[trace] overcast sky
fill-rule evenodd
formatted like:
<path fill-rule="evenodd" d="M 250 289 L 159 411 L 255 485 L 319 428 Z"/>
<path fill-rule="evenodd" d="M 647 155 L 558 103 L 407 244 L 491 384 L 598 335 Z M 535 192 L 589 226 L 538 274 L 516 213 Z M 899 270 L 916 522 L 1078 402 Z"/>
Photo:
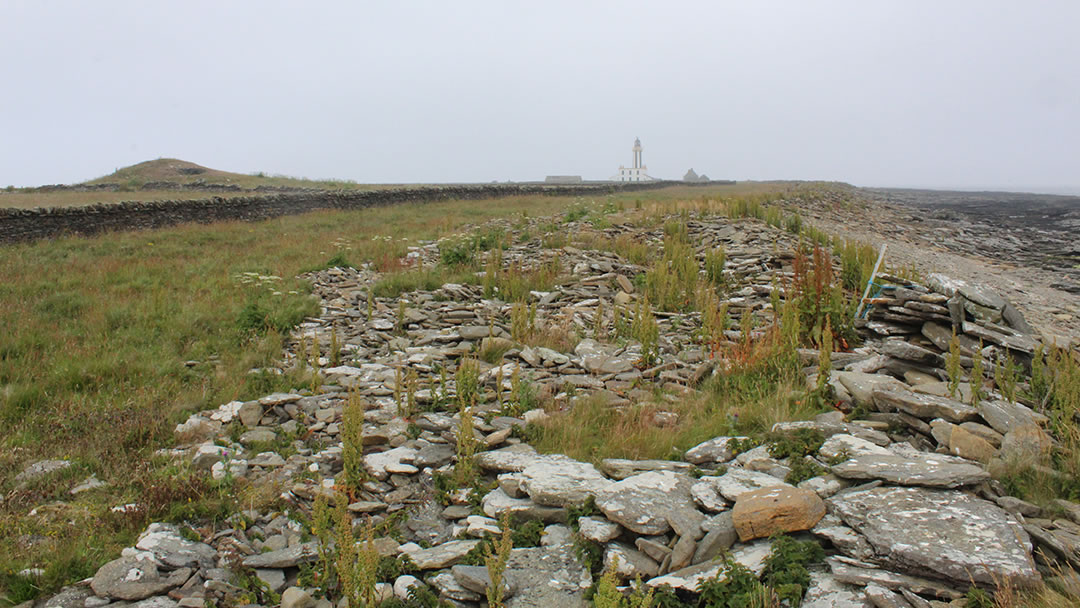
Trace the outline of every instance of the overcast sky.
<path fill-rule="evenodd" d="M 640 136 L 650 175 L 677 180 L 690 167 L 718 179 L 829 179 L 867 185 L 1080 191 L 1080 3 L 1075 0 L 1021 2 L 951 1 L 559 2 L 440 2 L 98 1 L 0 0 L 0 186 L 80 182 L 144 160 L 170 156 L 225 170 L 376 182 L 428 182 L 544 179 L 547 174 L 575 174 L 603 180 L 630 163 L 633 139 Z"/>

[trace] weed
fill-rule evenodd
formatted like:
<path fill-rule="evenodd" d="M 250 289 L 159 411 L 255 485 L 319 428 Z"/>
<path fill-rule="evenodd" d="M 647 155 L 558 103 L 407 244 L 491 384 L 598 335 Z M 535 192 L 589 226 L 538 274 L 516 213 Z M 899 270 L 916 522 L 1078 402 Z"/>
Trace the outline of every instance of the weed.
<path fill-rule="evenodd" d="M 505 511 L 500 522 L 501 536 L 494 544 L 494 547 L 487 550 L 484 561 L 489 579 L 486 594 L 489 608 L 506 608 L 503 600 L 504 590 L 503 577 L 513 544 L 509 520 L 509 512 Z"/>
<path fill-rule="evenodd" d="M 788 465 L 790 469 L 784 481 L 791 485 L 796 486 L 803 481 L 819 476 L 827 472 L 825 468 L 818 465 L 812 459 L 806 458 L 793 458 Z"/>
<path fill-rule="evenodd" d="M 810 582 L 810 574 L 806 566 L 822 561 L 824 557 L 824 549 L 814 540 L 799 541 L 785 535 L 772 537 L 770 556 L 766 559 L 765 568 L 762 574 L 762 581 L 774 591 L 779 600 L 787 605 L 796 606 L 801 602 L 804 593 Z"/>
<path fill-rule="evenodd" d="M 706 608 L 769 608 L 780 605 L 778 599 L 773 592 L 765 587 L 750 570 L 727 555 L 723 561 L 723 566 L 713 578 L 701 580 L 697 588 L 699 595 L 699 606 Z"/>
<path fill-rule="evenodd" d="M 768 435 L 769 446 L 768 450 L 771 457 L 781 459 L 791 457 L 801 458 L 816 453 L 824 442 L 825 438 L 822 432 L 814 428 L 802 427 L 790 432 L 772 434 Z"/>
<path fill-rule="evenodd" d="M 984 364 L 982 356 L 983 344 L 980 338 L 979 348 L 972 357 L 973 363 L 970 374 L 971 405 L 977 405 L 985 396 L 985 381 Z"/>
<path fill-rule="evenodd" d="M 631 334 L 642 346 L 642 363 L 646 366 L 650 366 L 658 360 L 659 354 L 658 350 L 659 328 L 650 306 L 648 298 L 644 298 L 638 302 L 631 326 Z"/>
<path fill-rule="evenodd" d="M 949 352 L 946 358 L 946 369 L 948 376 L 948 397 L 955 399 L 960 385 L 962 369 L 961 366 L 961 347 L 954 327 L 949 347 Z"/>
<path fill-rule="evenodd" d="M 720 288 L 724 287 L 725 283 L 724 269 L 726 261 L 726 253 L 723 247 L 717 247 L 706 253 L 704 262 L 705 274 L 707 281 L 715 287 Z"/>
<path fill-rule="evenodd" d="M 362 546 L 358 546 L 353 533 L 352 515 L 347 510 L 348 498 L 340 493 L 335 500 L 336 569 L 340 580 L 343 595 L 352 606 L 375 606 L 377 571 L 379 563 L 379 555 L 374 545 L 374 528 L 370 518 L 363 527 Z"/>
<path fill-rule="evenodd" d="M 1018 373 L 1017 366 L 1010 354 L 1006 352 L 1003 357 L 1005 362 L 995 366 L 994 375 L 994 384 L 996 389 L 1009 401 L 1016 401 L 1017 375 Z"/>
<path fill-rule="evenodd" d="M 645 273 L 644 286 L 649 298 L 658 309 L 668 311 L 687 311 L 694 301 L 699 270 L 695 254 L 687 239 L 685 224 L 675 222 L 677 228 L 665 229 L 666 235 L 664 241 L 663 256 Z"/>

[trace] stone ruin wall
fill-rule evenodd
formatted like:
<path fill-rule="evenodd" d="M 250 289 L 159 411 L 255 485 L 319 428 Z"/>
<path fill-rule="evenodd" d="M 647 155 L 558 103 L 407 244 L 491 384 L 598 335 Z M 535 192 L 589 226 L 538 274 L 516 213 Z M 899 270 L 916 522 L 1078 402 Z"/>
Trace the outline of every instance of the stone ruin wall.
<path fill-rule="evenodd" d="M 525 184 L 458 185 L 364 191 L 324 191 L 254 195 L 228 198 L 214 197 L 200 199 L 110 203 L 76 207 L 24 209 L 0 209 L 0 244 L 56 237 L 70 234 L 89 235 L 103 232 L 158 228 L 191 222 L 208 223 L 222 221 L 253 221 L 326 209 L 355 209 L 409 202 L 429 202 L 452 199 L 476 200 L 521 195 L 576 196 L 593 196 L 611 193 L 656 189 L 683 183 L 666 181 L 662 182 L 626 184 L 541 185 Z"/>

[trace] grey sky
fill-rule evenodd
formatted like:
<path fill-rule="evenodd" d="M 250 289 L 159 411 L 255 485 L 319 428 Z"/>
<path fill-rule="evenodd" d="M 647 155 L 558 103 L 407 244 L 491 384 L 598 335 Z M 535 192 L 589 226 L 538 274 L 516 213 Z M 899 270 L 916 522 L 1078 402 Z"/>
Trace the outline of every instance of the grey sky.
<path fill-rule="evenodd" d="M 79 182 L 149 158 L 176 157 L 225 170 L 385 182 L 426 182 L 542 179 L 546 174 L 580 174 L 590 179 L 605 179 L 631 161 L 630 146 L 639 135 L 651 175 L 679 179 L 689 166 L 718 179 L 838 179 L 861 185 L 1080 190 L 1080 2 L 897 1 L 655 2 L 322 2 L 210 1 L 158 2 L 0 0 L 0 186 Z"/>

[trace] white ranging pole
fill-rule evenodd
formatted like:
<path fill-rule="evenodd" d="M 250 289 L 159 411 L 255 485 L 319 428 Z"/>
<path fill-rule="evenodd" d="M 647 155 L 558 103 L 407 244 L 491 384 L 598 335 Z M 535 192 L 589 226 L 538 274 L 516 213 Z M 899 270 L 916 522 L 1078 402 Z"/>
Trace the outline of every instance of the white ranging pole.
<path fill-rule="evenodd" d="M 886 252 L 887 244 L 882 244 L 877 260 L 875 264 L 870 278 L 865 289 L 856 312 L 856 318 L 861 318 L 862 312 L 864 308 L 875 278 Z"/>

